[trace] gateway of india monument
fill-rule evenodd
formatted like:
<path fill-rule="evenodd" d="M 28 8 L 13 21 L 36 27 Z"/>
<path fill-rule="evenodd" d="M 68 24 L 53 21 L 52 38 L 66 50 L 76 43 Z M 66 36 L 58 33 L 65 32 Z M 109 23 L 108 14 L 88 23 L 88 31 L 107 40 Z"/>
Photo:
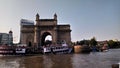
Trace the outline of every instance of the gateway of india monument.
<path fill-rule="evenodd" d="M 20 35 L 20 43 L 22 44 L 26 44 L 32 46 L 42 46 L 44 45 L 46 36 L 51 35 L 52 39 L 52 44 L 56 45 L 57 44 L 63 41 L 64 41 L 68 44 L 72 43 L 71 42 L 71 31 L 70 26 L 69 24 L 65 25 L 58 25 L 57 16 L 58 15 L 54 14 L 53 19 L 40 19 L 40 17 L 38 13 L 36 16 L 36 21 L 35 25 L 34 22 L 29 20 L 23 19 L 21 19 Z"/>

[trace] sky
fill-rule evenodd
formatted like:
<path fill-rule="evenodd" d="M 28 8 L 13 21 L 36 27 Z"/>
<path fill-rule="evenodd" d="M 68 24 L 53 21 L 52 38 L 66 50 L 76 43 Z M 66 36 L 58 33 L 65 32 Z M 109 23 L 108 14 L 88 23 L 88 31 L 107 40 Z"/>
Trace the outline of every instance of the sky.
<path fill-rule="evenodd" d="M 113 40 L 117 39 L 118 40 L 120 41 L 120 0 L 0 0 L 0 32 L 3 33 L 8 33 L 10 29 L 11 30 L 13 31 L 14 40 L 15 44 L 17 42 L 19 42 L 20 36 L 20 20 L 22 19 L 26 19 L 35 21 L 35 17 L 38 12 L 39 14 L 41 19 L 49 19 L 53 18 L 53 16 L 56 12 L 58 19 L 58 24 L 70 24 L 71 26 L 71 40 L 74 41 L 79 41 L 85 39 L 90 39 L 94 37 L 99 41 L 108 40 L 112 39 Z"/>

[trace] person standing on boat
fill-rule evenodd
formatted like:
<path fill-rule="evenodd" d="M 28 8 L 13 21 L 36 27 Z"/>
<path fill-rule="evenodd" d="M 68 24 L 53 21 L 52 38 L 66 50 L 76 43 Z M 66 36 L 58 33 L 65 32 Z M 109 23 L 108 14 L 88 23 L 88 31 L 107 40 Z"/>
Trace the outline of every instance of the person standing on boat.
<path fill-rule="evenodd" d="M 51 53 L 55 54 L 55 51 L 54 53 L 52 46 L 51 48 Z"/>
<path fill-rule="evenodd" d="M 47 52 L 46 48 L 47 47 L 43 46 L 43 51 L 44 53 Z"/>

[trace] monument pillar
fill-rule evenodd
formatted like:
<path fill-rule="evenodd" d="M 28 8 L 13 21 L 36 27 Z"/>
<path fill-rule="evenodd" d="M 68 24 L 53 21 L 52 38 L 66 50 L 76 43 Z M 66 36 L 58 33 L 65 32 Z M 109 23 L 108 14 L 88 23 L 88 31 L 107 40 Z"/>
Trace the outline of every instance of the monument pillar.
<path fill-rule="evenodd" d="M 34 45 L 38 47 L 40 45 L 39 41 L 40 42 L 39 36 L 40 32 L 38 24 L 39 20 L 39 14 L 37 14 L 36 17 L 36 23 L 34 31 Z"/>
<path fill-rule="evenodd" d="M 58 28 L 54 27 L 53 36 L 52 35 L 53 39 L 53 43 L 52 41 L 53 44 L 57 44 L 57 29 Z"/>

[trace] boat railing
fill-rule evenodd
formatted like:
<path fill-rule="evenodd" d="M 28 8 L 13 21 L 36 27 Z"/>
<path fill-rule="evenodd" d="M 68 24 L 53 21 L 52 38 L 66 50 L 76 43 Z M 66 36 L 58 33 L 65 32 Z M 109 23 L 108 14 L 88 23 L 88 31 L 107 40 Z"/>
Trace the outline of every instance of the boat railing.
<path fill-rule="evenodd" d="M 60 51 L 67 50 L 69 48 L 66 46 L 53 46 L 49 47 L 43 47 L 43 52 L 51 52 L 51 50 L 56 51 Z"/>

